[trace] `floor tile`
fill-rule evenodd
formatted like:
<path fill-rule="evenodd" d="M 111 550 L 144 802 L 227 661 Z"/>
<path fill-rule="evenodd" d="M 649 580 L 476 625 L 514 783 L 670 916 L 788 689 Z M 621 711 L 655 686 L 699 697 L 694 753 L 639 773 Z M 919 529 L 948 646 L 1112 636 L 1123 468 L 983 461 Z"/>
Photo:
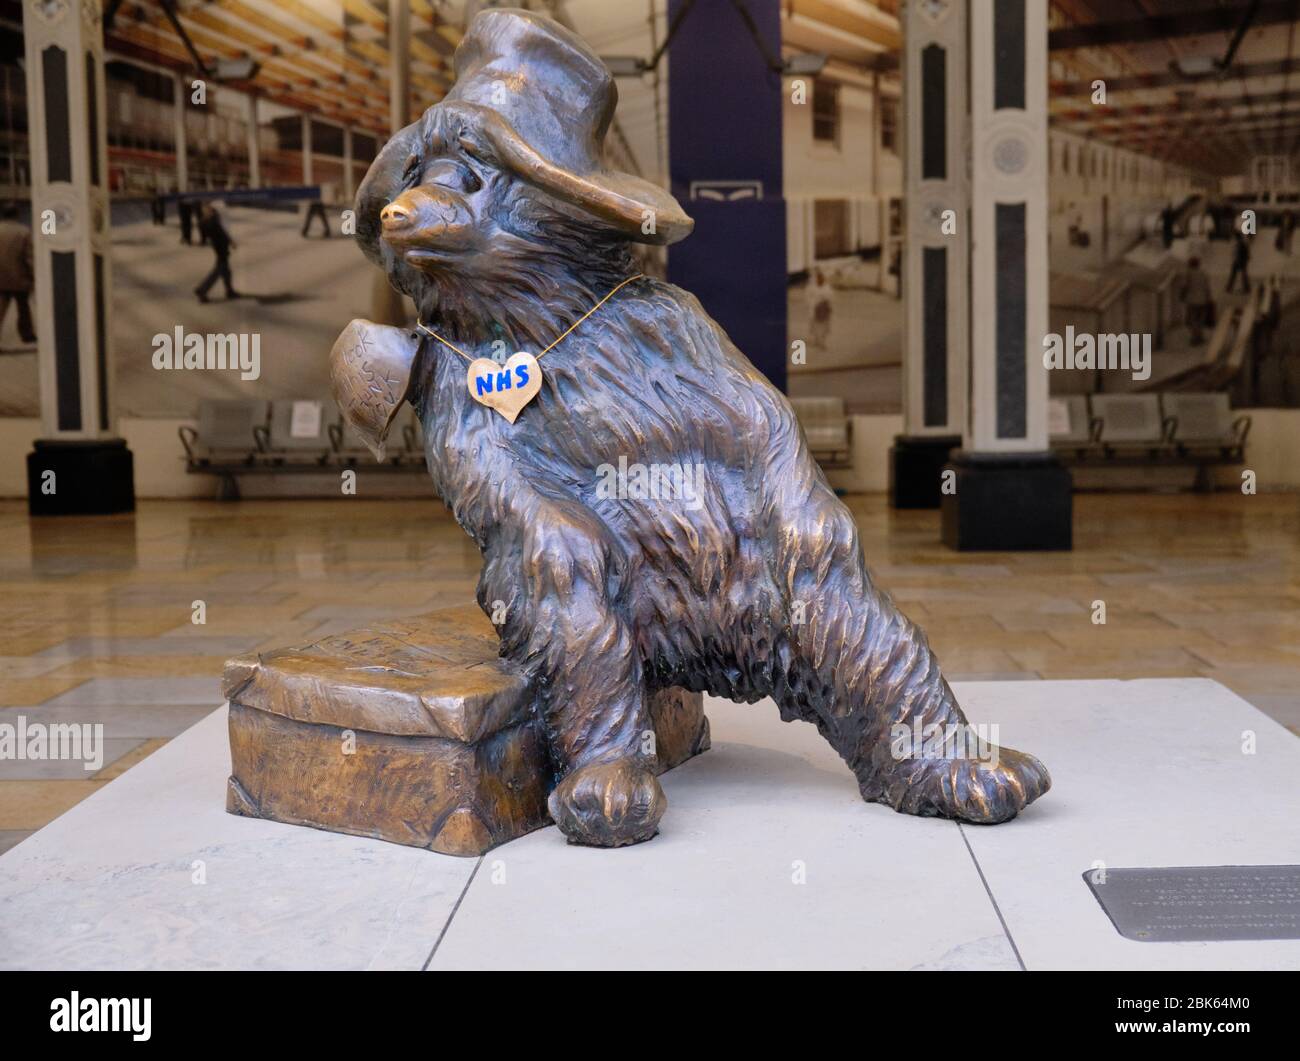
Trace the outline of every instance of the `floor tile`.
<path fill-rule="evenodd" d="M 0 829 L 0 854 L 2 854 L 33 834 L 34 830 L 16 830 Z"/>
<path fill-rule="evenodd" d="M 1024 817 L 995 828 L 962 826 L 1027 969 L 1300 969 L 1300 940 L 1199 943 L 1139 943 L 1119 936 L 1082 878 L 1097 867 L 1135 867 L 1290 864 L 1300 852 L 1300 743 L 1289 733 L 1222 687 L 1199 678 L 1169 681 L 1016 683 L 962 686 L 957 690 L 971 719 L 998 718 L 1006 742 L 1038 755 L 1052 773 L 1053 787 Z M 1257 735 L 1254 754 L 1243 754 L 1242 733 L 1248 729 Z"/>
<path fill-rule="evenodd" d="M 78 743 L 67 747 L 80 753 L 81 759 L 0 759 L 0 781 L 49 780 L 105 780 L 104 771 L 141 745 L 142 738 L 110 737 L 105 729 L 101 737 L 83 732 L 77 739 Z M 9 712 L 0 713 L 0 723 L 17 724 Z M 41 723 L 38 716 L 33 713 L 26 713 L 28 725 Z"/>
<path fill-rule="evenodd" d="M 208 678 L 116 678 L 94 679 L 82 682 L 74 689 L 45 701 L 47 706 L 82 705 L 215 704 L 222 702 L 219 675 L 215 674 Z"/>
<path fill-rule="evenodd" d="M 176 736 L 215 710 L 223 701 L 218 693 L 202 703 L 63 703 L 0 710 L 0 721 L 14 721 L 20 712 L 32 721 L 47 725 L 60 724 L 103 724 L 105 736 L 114 739 L 140 739 Z"/>
<path fill-rule="evenodd" d="M 73 691 L 85 682 L 84 678 L 72 676 L 56 678 L 46 676 L 34 678 L 8 678 L 0 679 L 0 708 L 41 702 Z"/>
<path fill-rule="evenodd" d="M 209 636 L 197 631 L 194 636 L 183 640 L 178 638 L 108 638 L 74 637 L 36 655 L 41 662 L 50 661 L 52 667 L 71 660 L 91 657 L 176 656 L 227 656 L 249 651 L 258 639 L 251 635 L 229 637 Z"/>
<path fill-rule="evenodd" d="M 375 841 L 231 815 L 225 812 L 224 792 L 229 763 L 223 710 L 147 759 L 0 860 L 0 967 L 23 969 L 419 969 L 427 959 L 477 861 Z M 0 783 L 0 829 L 23 828 L 6 817 L 6 788 L 17 783 Z M 23 787 L 71 785 L 67 782 L 36 782 Z"/>
<path fill-rule="evenodd" d="M 23 502 L 0 501 L 0 533 L 8 533 L 0 575 L 0 715 L 51 699 L 69 721 L 104 721 L 114 739 L 156 741 L 181 731 L 219 703 L 219 670 L 230 655 L 300 643 L 382 617 L 411 614 L 472 601 L 482 556 L 438 501 L 359 502 L 350 501 L 140 502 L 131 518 L 68 520 L 34 535 Z M 1075 549 L 1069 553 L 956 554 L 939 544 L 938 512 L 892 512 L 881 496 L 846 496 L 876 580 L 929 635 L 949 678 L 1138 678 L 1208 674 L 1293 726 L 1293 693 L 1300 688 L 1300 513 L 1295 496 L 1147 495 L 1088 493 L 1075 496 Z M 189 602 L 199 596 L 209 602 L 207 625 L 191 624 Z M 1090 624 L 1092 601 L 1105 599 L 1109 623 L 1100 629 Z M 139 749 L 104 770 L 125 770 Z"/>
<path fill-rule="evenodd" d="M 0 781 L 0 830 L 34 830 L 39 829 L 96 792 L 105 783 L 92 780 L 36 780 Z"/>

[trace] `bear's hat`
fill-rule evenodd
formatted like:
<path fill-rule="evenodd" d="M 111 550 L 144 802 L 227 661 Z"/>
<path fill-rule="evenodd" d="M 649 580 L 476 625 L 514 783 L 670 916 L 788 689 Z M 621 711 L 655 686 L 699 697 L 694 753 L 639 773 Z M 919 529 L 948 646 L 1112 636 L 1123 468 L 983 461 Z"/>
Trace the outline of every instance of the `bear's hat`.
<path fill-rule="evenodd" d="M 446 97 L 429 110 L 464 115 L 486 143 L 466 143 L 465 147 L 640 243 L 669 244 L 688 236 L 694 224 L 671 194 L 634 175 L 605 169 L 602 146 L 617 104 L 617 89 L 609 70 L 579 37 L 550 18 L 520 9 L 487 9 L 474 18 L 454 57 L 456 80 Z M 394 135 L 375 163 L 358 196 L 358 219 L 373 217 L 400 188 L 400 178 L 410 154 L 417 153 L 422 140 L 422 119 Z M 378 228 L 363 224 L 362 243 L 378 237 Z"/>

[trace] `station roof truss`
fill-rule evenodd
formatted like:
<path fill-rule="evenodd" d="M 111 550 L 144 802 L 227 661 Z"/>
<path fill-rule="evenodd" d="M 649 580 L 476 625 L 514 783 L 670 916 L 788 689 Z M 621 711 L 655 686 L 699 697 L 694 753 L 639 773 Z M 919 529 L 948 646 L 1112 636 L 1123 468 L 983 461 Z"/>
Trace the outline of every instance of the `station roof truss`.
<path fill-rule="evenodd" d="M 210 69 L 220 60 L 252 58 L 259 65 L 251 79 L 222 82 L 301 112 L 385 136 L 390 76 L 387 4 L 368 0 L 122 0 L 105 2 L 106 45 L 112 53 L 199 77 L 195 55 Z M 443 97 L 451 82 L 450 59 L 463 33 L 459 25 L 442 15 L 439 0 L 411 0 L 410 80 L 414 114 Z"/>
<path fill-rule="evenodd" d="M 1253 155 L 1293 155 L 1300 146 L 1300 67 L 1296 61 L 1300 38 L 1300 0 L 1052 0 L 1049 40 L 1052 70 L 1050 120 L 1053 127 L 1213 176 L 1236 175 Z M 1105 103 L 1094 102 L 1096 81 L 1105 81 Z"/>

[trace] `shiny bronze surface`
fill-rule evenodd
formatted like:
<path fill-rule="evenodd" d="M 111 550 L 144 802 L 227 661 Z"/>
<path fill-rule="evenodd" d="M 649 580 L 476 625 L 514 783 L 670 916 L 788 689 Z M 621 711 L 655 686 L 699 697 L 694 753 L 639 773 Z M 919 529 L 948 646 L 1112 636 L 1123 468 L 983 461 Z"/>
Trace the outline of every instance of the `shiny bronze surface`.
<path fill-rule="evenodd" d="M 409 331 L 357 318 L 347 326 L 336 341 L 331 353 L 331 379 L 334 396 L 346 422 L 353 427 L 378 460 L 383 460 L 387 432 L 406 399 L 411 386 L 413 363 L 420 341 Z"/>
<path fill-rule="evenodd" d="M 854 771 L 863 797 L 909 813 L 992 823 L 1011 818 L 1050 787 L 1046 769 L 1029 755 L 969 741 L 966 722 L 923 635 L 870 580 L 852 518 L 814 463 L 790 405 L 743 356 L 690 293 L 655 279 L 631 283 L 546 355 L 542 390 L 512 425 L 469 398 L 462 358 L 427 339 L 414 361 L 410 397 L 424 425 L 428 464 L 436 489 L 485 555 L 477 599 L 498 627 L 501 654 L 537 681 L 544 732 L 560 778 L 550 797 L 551 812 L 572 842 L 614 846 L 649 839 L 666 809 L 653 752 L 645 746 L 654 693 L 675 686 L 751 702 L 772 696 L 784 718 L 814 723 Z M 422 320 L 473 358 L 539 348 L 580 318 L 607 291 L 634 273 L 630 242 L 670 242 L 687 234 L 690 222 L 664 191 L 604 169 L 600 147 L 617 99 L 612 79 L 585 43 L 549 19 L 528 12 L 488 10 L 476 17 L 456 58 L 457 82 L 446 99 L 388 142 L 358 194 L 358 237 L 364 250 L 416 304 Z"/>
<path fill-rule="evenodd" d="M 231 703 L 229 725 L 232 765 L 226 807 L 232 813 L 372 837 L 457 855 L 476 855 L 550 822 L 546 802 L 556 776 L 537 706 L 538 692 L 518 666 L 499 658 L 496 634 L 478 609 L 468 606 L 385 623 L 304 644 L 229 661 L 222 686 Z M 709 747 L 701 694 L 669 689 L 656 693 L 649 704 L 659 770 L 673 767 Z"/>

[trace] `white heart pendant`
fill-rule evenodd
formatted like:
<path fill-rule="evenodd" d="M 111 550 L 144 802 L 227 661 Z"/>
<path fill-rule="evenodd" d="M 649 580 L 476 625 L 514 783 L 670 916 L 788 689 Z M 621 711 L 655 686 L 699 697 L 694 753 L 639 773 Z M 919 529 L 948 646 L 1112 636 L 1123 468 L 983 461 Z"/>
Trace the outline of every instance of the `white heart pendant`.
<path fill-rule="evenodd" d="M 530 353 L 518 352 L 511 356 L 503 365 L 488 358 L 478 358 L 468 366 L 467 383 L 471 396 L 477 401 L 494 409 L 513 424 L 522 410 L 541 389 L 541 369 L 537 358 Z"/>

